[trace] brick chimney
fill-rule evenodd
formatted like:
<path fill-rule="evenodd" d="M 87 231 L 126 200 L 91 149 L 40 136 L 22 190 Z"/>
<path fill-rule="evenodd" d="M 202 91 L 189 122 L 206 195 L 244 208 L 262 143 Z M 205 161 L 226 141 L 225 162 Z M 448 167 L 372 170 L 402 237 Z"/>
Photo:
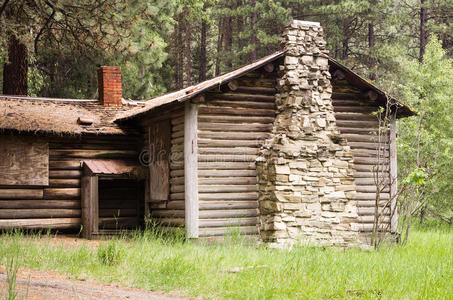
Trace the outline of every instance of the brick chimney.
<path fill-rule="evenodd" d="M 98 85 L 99 99 L 103 106 L 110 107 L 122 107 L 122 96 L 121 73 L 121 67 L 107 66 L 100 66 L 98 69 Z"/>

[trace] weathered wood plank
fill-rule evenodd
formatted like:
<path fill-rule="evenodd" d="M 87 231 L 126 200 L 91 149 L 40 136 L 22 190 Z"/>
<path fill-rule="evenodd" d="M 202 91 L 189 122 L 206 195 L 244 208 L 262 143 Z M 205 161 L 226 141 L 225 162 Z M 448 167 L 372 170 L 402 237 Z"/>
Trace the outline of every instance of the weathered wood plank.
<path fill-rule="evenodd" d="M 169 195 L 170 187 L 169 178 L 170 180 L 170 167 L 169 163 L 170 157 L 171 140 L 170 139 L 171 125 L 169 120 L 163 120 L 154 124 L 148 128 L 150 142 L 149 147 L 150 158 L 149 165 L 149 174 L 150 200 L 167 200 Z"/>
<path fill-rule="evenodd" d="M 200 228 L 215 227 L 219 227 L 240 226 L 256 226 L 258 223 L 258 218 L 256 217 L 250 217 L 246 218 L 236 218 L 214 219 L 202 219 L 199 221 L 200 225 Z"/>
<path fill-rule="evenodd" d="M 44 194 L 43 189 L 8 189 L 0 188 L 0 199 L 42 199 Z"/>
<path fill-rule="evenodd" d="M 69 199 L 67 200 L 80 198 L 81 194 L 81 189 L 79 188 L 45 188 L 43 198 L 46 199 L 51 200 L 56 199 L 54 200 L 65 199 Z"/>
<path fill-rule="evenodd" d="M 266 124 L 273 123 L 274 119 L 274 117 L 257 116 L 247 116 L 225 115 L 214 115 L 200 114 L 199 117 L 199 122 L 223 122 L 230 123 L 234 122 L 241 123 L 255 123 Z"/>
<path fill-rule="evenodd" d="M 81 218 L 52 218 L 50 219 L 14 219 L 0 220 L 0 229 L 18 228 L 31 229 L 40 229 L 44 228 L 57 229 L 75 229 L 80 228 L 81 224 Z"/>
<path fill-rule="evenodd" d="M 211 100 L 210 100 L 204 104 L 203 103 L 203 107 L 231 107 L 236 108 L 267 109 L 274 109 L 276 105 L 272 102 L 265 102 L 255 101 L 254 99 L 251 101 L 237 101 L 240 99 L 232 99 L 231 101 L 225 100 L 216 100 L 220 98 L 215 98 Z"/>
<path fill-rule="evenodd" d="M 206 139 L 200 138 L 198 141 L 199 146 L 202 147 L 225 147 L 223 148 L 232 147 L 255 147 L 259 148 L 264 143 L 264 139 L 260 140 L 226 140 Z"/>
<path fill-rule="evenodd" d="M 51 160 L 49 162 L 49 169 L 52 170 L 77 170 L 81 169 L 81 161 L 79 160 L 59 160 L 55 161 Z"/>
<path fill-rule="evenodd" d="M 52 179 L 78 179 L 80 178 L 82 173 L 81 170 L 50 170 L 49 173 L 49 177 Z"/>
<path fill-rule="evenodd" d="M 15 219 L 38 218 L 76 218 L 81 216 L 81 209 L 0 209 L 0 219 Z"/>
<path fill-rule="evenodd" d="M 257 156 L 255 155 L 239 154 L 235 155 L 225 154 L 201 154 L 199 155 L 198 156 L 198 161 L 201 162 L 253 162 L 255 161 Z"/>
<path fill-rule="evenodd" d="M 225 218 L 229 218 L 250 217 L 255 217 L 259 215 L 258 210 L 259 209 L 227 209 L 223 210 L 200 210 L 199 215 L 200 219 L 204 219 Z"/>
<path fill-rule="evenodd" d="M 236 192 L 238 193 L 200 193 L 199 195 L 199 199 L 202 200 L 253 200 L 257 200 L 258 198 L 258 193 L 254 192 L 249 192 L 245 193 Z"/>
<path fill-rule="evenodd" d="M 0 135 L 0 185 L 44 186 L 48 185 L 49 171 L 49 152 L 48 143 L 33 137 L 12 136 Z"/>
<path fill-rule="evenodd" d="M 211 178 L 213 177 L 200 177 L 199 175 L 198 182 L 199 185 L 218 184 L 224 184 L 245 185 L 256 184 L 257 182 L 256 176 L 252 177 L 226 177 L 228 178 L 217 177 Z"/>
<path fill-rule="evenodd" d="M 238 92 L 236 91 L 237 92 L 227 93 L 209 93 L 208 95 L 209 99 L 219 99 L 228 100 L 249 101 L 258 101 L 274 103 L 275 101 L 275 96 L 273 95 L 265 95 L 259 94 L 253 93 L 255 94 L 250 94 Z M 269 92 L 269 89 L 265 89 L 268 90 Z"/>
<path fill-rule="evenodd" d="M 224 154 L 245 155 L 253 155 L 255 158 L 258 153 L 260 149 L 255 148 L 245 147 L 223 148 L 219 147 L 199 147 L 199 154 Z"/>
<path fill-rule="evenodd" d="M 81 183 L 80 179 L 50 179 L 49 182 L 49 187 L 54 188 L 80 188 Z"/>
<path fill-rule="evenodd" d="M 185 215 L 184 213 L 185 220 L 186 236 L 189 238 L 198 238 L 199 234 L 198 216 L 199 212 L 198 205 L 199 196 L 198 189 L 198 160 L 197 156 L 198 150 L 198 146 L 197 142 L 198 138 L 197 134 L 198 130 L 198 113 L 199 109 L 197 105 L 189 102 L 185 102 L 184 139 L 184 157 L 185 199 Z"/>
<path fill-rule="evenodd" d="M 237 116 L 253 116 L 274 117 L 275 115 L 275 110 L 271 109 L 243 109 L 239 108 L 217 107 L 200 107 L 199 109 L 199 113 L 202 114 L 211 114 Z"/>
<path fill-rule="evenodd" d="M 258 227 L 256 226 L 240 226 L 236 228 L 234 228 L 236 227 L 220 227 L 210 228 L 212 227 L 204 228 L 200 228 L 199 234 L 200 236 L 201 237 L 218 236 L 222 236 L 235 232 L 236 229 L 238 230 L 240 234 L 247 235 L 257 235 L 258 233 Z"/>
<path fill-rule="evenodd" d="M 198 188 L 200 193 L 220 193 L 239 192 L 254 192 L 258 190 L 256 183 L 255 185 L 199 185 Z"/>
<path fill-rule="evenodd" d="M 223 131 L 235 131 L 254 132 L 259 131 L 270 132 L 272 129 L 272 124 L 254 124 L 246 123 L 242 124 L 238 123 L 216 123 L 200 122 L 199 125 L 199 130 Z"/>
<path fill-rule="evenodd" d="M 81 204 L 80 200 L 0 200 L 0 209 L 67 209 L 76 208 L 81 209 Z"/>
<path fill-rule="evenodd" d="M 223 132 L 200 131 L 199 132 L 199 137 L 203 139 L 204 138 L 223 140 L 227 139 L 230 140 L 255 140 L 259 139 L 264 140 L 268 138 L 269 138 L 270 134 L 267 132 L 227 132 L 229 131 Z"/>
<path fill-rule="evenodd" d="M 258 207 L 258 202 L 256 201 L 201 201 L 199 202 L 200 210 L 210 210 L 231 209 L 257 209 Z"/>
<path fill-rule="evenodd" d="M 222 170 L 255 170 L 255 163 L 253 162 L 199 162 L 198 167 L 199 165 L 199 170 L 206 170 L 208 171 L 213 169 Z M 244 175 L 247 176 L 256 176 L 256 174 L 254 175 Z M 210 175 L 201 175 L 204 176 L 212 176 Z"/>
<path fill-rule="evenodd" d="M 199 176 L 202 177 L 206 176 L 207 177 L 241 177 L 256 176 L 256 170 L 254 169 L 244 170 L 238 169 L 232 170 L 212 169 L 206 169 L 202 170 L 199 170 Z"/>

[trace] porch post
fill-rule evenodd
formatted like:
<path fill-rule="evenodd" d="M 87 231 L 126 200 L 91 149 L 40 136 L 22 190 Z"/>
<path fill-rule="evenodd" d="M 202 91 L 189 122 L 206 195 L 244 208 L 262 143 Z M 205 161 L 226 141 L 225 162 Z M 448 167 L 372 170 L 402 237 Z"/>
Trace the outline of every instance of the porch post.
<path fill-rule="evenodd" d="M 81 184 L 82 190 L 82 228 L 82 237 L 89 239 L 93 238 L 93 235 L 97 233 L 99 228 L 99 218 L 98 209 L 99 205 L 98 196 L 98 176 L 91 174 L 85 170 L 83 175 Z"/>
<path fill-rule="evenodd" d="M 391 211 L 392 215 L 391 222 L 391 232 L 393 233 L 397 232 L 398 226 L 397 202 L 397 198 L 395 196 L 397 192 L 397 160 L 396 137 L 396 114 L 391 116 L 390 131 L 389 153 L 390 157 L 389 165 L 390 181 L 390 198 L 394 197 L 391 202 Z"/>
<path fill-rule="evenodd" d="M 197 121 L 198 109 L 197 105 L 186 100 L 185 105 L 184 132 L 184 178 L 185 187 L 184 185 L 185 195 L 185 220 L 186 236 L 189 238 L 198 238 L 199 235 L 198 230 L 198 218 L 199 214 L 198 203 L 198 152 L 197 137 L 198 123 Z"/>

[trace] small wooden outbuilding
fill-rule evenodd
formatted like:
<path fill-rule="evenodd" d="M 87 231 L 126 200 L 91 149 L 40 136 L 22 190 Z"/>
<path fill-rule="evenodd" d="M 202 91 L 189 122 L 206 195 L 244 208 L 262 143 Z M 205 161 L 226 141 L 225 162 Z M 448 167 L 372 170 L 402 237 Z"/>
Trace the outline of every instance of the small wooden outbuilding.
<path fill-rule="evenodd" d="M 282 50 L 236 70 L 193 86 L 142 103 L 128 102 L 124 105 L 120 98 L 105 100 L 65 100 L 0 96 L 0 126 L 2 130 L 0 152 L 3 162 L 0 166 L 0 227 L 79 229 L 82 224 L 85 237 L 109 233 L 120 228 L 132 228 L 142 225 L 145 214 L 168 227 L 184 227 L 189 238 L 223 236 L 235 228 L 244 234 L 259 236 L 266 242 L 281 244 L 301 240 L 314 243 L 348 245 L 356 242 L 370 232 L 373 223 L 377 188 L 373 171 L 377 165 L 387 185 L 380 190 L 379 197 L 384 204 L 396 192 L 396 145 L 395 118 L 389 131 L 377 142 L 375 133 L 380 125 L 374 113 L 379 107 L 389 107 L 394 118 L 412 116 L 414 112 L 327 55 L 321 27 L 315 23 L 295 21 L 289 24 L 282 37 Z M 381 222 L 393 231 L 397 225 L 393 200 Z M 119 70 L 106 68 L 100 75 L 102 85 L 109 84 L 108 75 Z"/>

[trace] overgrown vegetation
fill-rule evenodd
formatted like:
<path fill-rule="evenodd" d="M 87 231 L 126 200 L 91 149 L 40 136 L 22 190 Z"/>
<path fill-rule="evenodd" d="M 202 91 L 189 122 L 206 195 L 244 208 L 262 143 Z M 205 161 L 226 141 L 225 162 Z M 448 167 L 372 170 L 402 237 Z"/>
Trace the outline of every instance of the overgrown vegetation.
<path fill-rule="evenodd" d="M 395 299 L 433 298 L 448 299 L 453 297 L 453 229 L 430 221 L 429 227 L 415 226 L 413 237 L 406 246 L 384 245 L 377 251 L 350 249 L 307 247 L 297 247 L 290 251 L 261 247 L 233 234 L 222 244 L 209 244 L 186 241 L 181 235 L 173 236 L 156 231 L 135 234 L 131 237 L 124 236 L 114 241 L 101 241 L 98 246 L 86 241 L 79 241 L 76 247 L 71 243 L 66 243 L 51 236 L 28 236 L 18 233 L 0 236 L 0 260 L 13 253 L 17 253 L 20 267 L 44 270 L 54 270 L 76 279 L 94 279 L 106 283 L 114 283 L 153 290 L 173 291 L 178 290 L 190 296 L 201 296 L 207 299 L 270 299 L 301 298 L 324 299 L 334 298 Z"/>

